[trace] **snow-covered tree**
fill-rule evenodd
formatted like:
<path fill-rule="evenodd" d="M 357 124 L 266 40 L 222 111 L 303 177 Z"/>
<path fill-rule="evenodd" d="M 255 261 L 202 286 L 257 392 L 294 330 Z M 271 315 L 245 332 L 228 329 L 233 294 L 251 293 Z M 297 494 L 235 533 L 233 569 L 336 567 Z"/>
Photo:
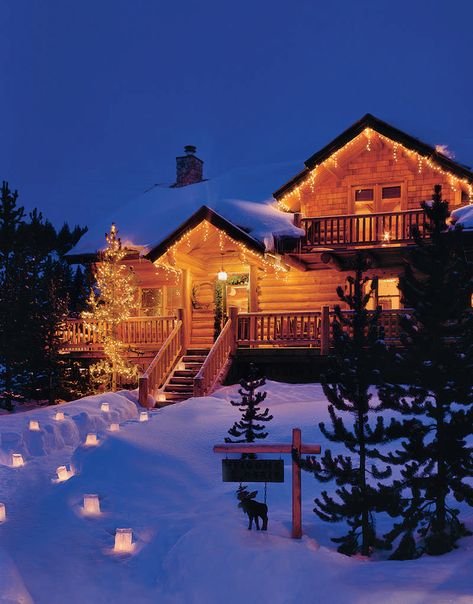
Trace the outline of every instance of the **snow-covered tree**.
<path fill-rule="evenodd" d="M 402 519 L 386 537 L 390 540 L 403 536 L 392 557 L 396 559 L 413 558 L 424 552 L 434 555 L 450 551 L 466 531 L 453 500 L 473 505 L 473 488 L 469 482 L 473 472 L 473 448 L 467 443 L 473 432 L 473 319 L 470 303 L 473 290 L 473 267 L 463 248 L 463 234 L 460 229 L 447 229 L 448 203 L 441 198 L 441 187 L 437 184 L 431 201 L 422 204 L 428 219 L 423 227 L 431 237 L 424 239 L 417 228 L 414 233 L 416 246 L 410 253 L 404 276 L 399 280 L 404 305 L 414 311 L 402 320 L 402 349 L 395 355 L 400 374 L 406 376 L 409 386 L 387 383 L 379 389 L 384 406 L 416 420 L 406 419 L 402 447 L 384 458 L 390 463 L 400 465 L 404 490 L 404 510 Z"/>
<path fill-rule="evenodd" d="M 339 306 L 335 307 L 333 326 L 333 352 L 330 356 L 328 372 L 322 377 L 322 386 L 329 403 L 328 409 L 332 425 L 330 430 L 323 422 L 318 425 L 328 440 L 342 444 L 347 451 L 334 455 L 328 449 L 322 458 L 309 457 L 299 461 L 302 468 L 313 473 L 316 479 L 324 483 L 334 481 L 338 487 L 333 495 L 325 490 L 315 501 L 314 512 L 323 520 L 329 522 L 346 522 L 350 528 L 347 533 L 331 540 L 339 544 L 338 551 L 348 555 L 359 553 L 368 557 L 375 547 L 383 548 L 389 545 L 375 534 L 375 516 L 377 512 L 387 512 L 393 516 L 398 512 L 398 498 L 393 483 L 389 486 L 378 481 L 391 477 L 391 468 L 387 465 L 380 469 L 369 459 L 377 457 L 374 446 L 390 442 L 399 436 L 400 424 L 392 420 L 387 426 L 379 415 L 373 426 L 369 420 L 380 408 L 372 399 L 373 395 L 369 388 L 377 381 L 378 356 L 384 352 L 378 325 L 379 311 L 367 311 L 367 305 L 376 288 L 376 280 L 365 277 L 366 261 L 361 253 L 356 257 L 354 276 L 347 277 L 347 286 L 337 288 L 338 298 L 348 306 L 350 313 L 342 312 Z M 352 429 L 346 425 L 346 419 L 354 424 Z"/>
<path fill-rule="evenodd" d="M 91 290 L 88 302 L 89 310 L 82 313 L 83 318 L 90 323 L 90 328 L 96 330 L 103 345 L 105 358 L 90 367 L 93 378 L 103 387 L 116 391 L 118 380 L 133 381 L 138 379 L 138 367 L 130 362 L 127 357 L 128 347 L 122 343 L 119 337 L 119 327 L 122 322 L 131 317 L 133 312 L 138 306 L 137 288 L 132 270 L 123 263 L 127 252 L 122 246 L 116 226 L 111 224 L 110 234 L 106 234 L 106 247 L 100 256 L 100 260 L 96 268 L 96 284 Z"/>

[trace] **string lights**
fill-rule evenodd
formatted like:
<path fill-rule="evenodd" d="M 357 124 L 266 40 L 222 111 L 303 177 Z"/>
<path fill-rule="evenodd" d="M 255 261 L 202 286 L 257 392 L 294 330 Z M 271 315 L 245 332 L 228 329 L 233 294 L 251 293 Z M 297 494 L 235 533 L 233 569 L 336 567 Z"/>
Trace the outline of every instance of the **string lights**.
<path fill-rule="evenodd" d="M 303 182 L 293 188 L 276 202 L 278 209 L 285 212 L 291 212 L 294 205 L 294 201 L 299 200 L 305 188 L 308 186 L 313 193 L 317 175 L 320 173 L 320 169 L 325 166 L 328 162 L 332 165 L 338 166 L 340 154 L 344 153 L 348 149 L 355 145 L 359 145 L 361 140 L 365 139 L 365 150 L 371 151 L 374 137 L 389 145 L 392 145 L 393 159 L 397 164 L 399 157 L 399 148 L 401 148 L 403 154 L 416 162 L 418 174 L 422 174 L 425 169 L 429 169 L 444 177 L 449 183 L 453 192 L 463 188 L 468 192 L 469 203 L 473 203 L 473 185 L 467 178 L 463 178 L 456 176 L 440 167 L 431 156 L 424 155 L 414 150 L 410 149 L 370 128 L 366 128 L 359 135 L 355 137 L 335 152 L 328 158 L 310 170 L 306 176 Z"/>

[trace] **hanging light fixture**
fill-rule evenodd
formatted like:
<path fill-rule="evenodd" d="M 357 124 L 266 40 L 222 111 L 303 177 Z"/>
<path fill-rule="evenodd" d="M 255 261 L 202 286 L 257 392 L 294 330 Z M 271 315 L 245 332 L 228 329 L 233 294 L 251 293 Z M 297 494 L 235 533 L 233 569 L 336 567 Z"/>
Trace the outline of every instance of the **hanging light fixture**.
<path fill-rule="evenodd" d="M 217 277 L 219 281 L 223 281 L 223 282 L 227 281 L 228 277 L 228 275 L 223 266 L 223 258 L 224 254 L 225 253 L 221 252 L 222 259 L 221 260 L 221 270 L 218 272 Z"/>

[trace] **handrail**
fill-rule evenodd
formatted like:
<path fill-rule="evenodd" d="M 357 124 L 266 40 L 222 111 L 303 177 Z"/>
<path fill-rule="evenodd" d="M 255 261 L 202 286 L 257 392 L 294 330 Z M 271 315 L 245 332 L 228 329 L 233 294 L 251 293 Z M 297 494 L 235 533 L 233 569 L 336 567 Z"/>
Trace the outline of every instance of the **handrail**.
<path fill-rule="evenodd" d="M 229 309 L 230 315 L 222 330 L 214 343 L 205 360 L 202 366 L 194 379 L 194 396 L 204 396 L 213 390 L 218 380 L 222 376 L 231 354 L 235 351 L 236 345 L 236 332 L 238 321 L 238 310 L 232 307 Z"/>
<path fill-rule="evenodd" d="M 174 326 L 175 316 L 143 316 L 141 317 L 132 317 L 121 322 L 118 327 L 117 336 L 122 343 L 133 345 L 146 345 L 159 344 L 165 340 Z M 102 335 L 110 326 L 104 321 L 77 319 L 67 318 L 61 331 L 62 342 L 61 346 L 62 350 L 85 349 L 98 349 L 102 347 Z"/>
<path fill-rule="evenodd" d="M 420 209 L 391 212 L 383 212 L 360 214 L 337 215 L 301 218 L 300 225 L 305 231 L 301 247 L 325 246 L 368 245 L 378 244 L 387 245 L 414 241 L 413 226 L 417 228 L 422 237 L 429 237 L 429 231 L 423 227 L 428 220 L 424 210 Z"/>
<path fill-rule="evenodd" d="M 180 319 L 175 326 L 146 370 L 139 379 L 139 401 L 142 406 L 148 406 L 148 395 L 153 392 L 163 384 L 179 356 L 182 350 L 182 329 L 183 323 Z"/>

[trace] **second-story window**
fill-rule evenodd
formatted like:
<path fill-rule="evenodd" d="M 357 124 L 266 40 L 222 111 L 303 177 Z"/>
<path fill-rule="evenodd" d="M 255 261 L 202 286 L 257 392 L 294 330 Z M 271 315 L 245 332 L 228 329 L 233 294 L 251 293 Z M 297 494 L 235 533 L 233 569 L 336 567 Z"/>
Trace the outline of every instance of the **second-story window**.
<path fill-rule="evenodd" d="M 352 206 L 354 214 L 367 214 L 383 212 L 393 212 L 401 210 L 402 200 L 402 184 L 378 184 L 370 186 L 356 186 L 352 188 Z"/>

